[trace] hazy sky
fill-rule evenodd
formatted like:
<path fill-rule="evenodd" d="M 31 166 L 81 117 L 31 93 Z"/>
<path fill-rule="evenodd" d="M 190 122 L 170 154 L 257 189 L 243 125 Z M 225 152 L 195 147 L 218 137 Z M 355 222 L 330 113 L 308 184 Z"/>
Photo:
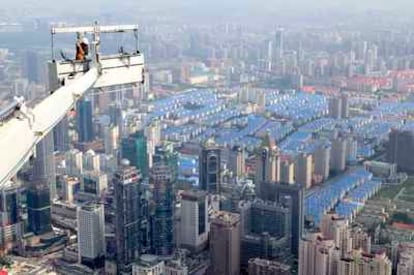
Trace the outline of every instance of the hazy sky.
<path fill-rule="evenodd" d="M 156 10 L 160 12 L 161 17 L 164 12 L 169 15 L 173 11 L 177 13 L 190 15 L 194 13 L 211 15 L 217 14 L 222 15 L 227 13 L 236 14 L 262 13 L 267 14 L 271 12 L 278 13 L 285 11 L 296 11 L 302 13 L 311 13 L 321 9 L 326 10 L 337 10 L 345 13 L 364 10 L 384 10 L 401 11 L 414 13 L 414 0 L 71 0 L 67 1 L 57 0 L 2 0 L 2 4 L 0 8 L 4 11 L 16 11 L 20 12 L 25 9 L 27 15 L 50 15 L 51 12 L 69 16 L 73 11 L 77 14 L 100 13 L 105 12 L 109 13 L 114 11 L 127 10 L 137 12 L 145 6 L 145 10 Z"/>

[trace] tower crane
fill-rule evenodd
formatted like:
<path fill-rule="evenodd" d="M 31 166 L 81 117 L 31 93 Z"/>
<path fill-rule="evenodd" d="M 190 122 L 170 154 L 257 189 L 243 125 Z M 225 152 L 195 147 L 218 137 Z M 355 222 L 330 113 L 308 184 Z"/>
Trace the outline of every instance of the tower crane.
<path fill-rule="evenodd" d="M 74 106 L 79 99 L 90 89 L 140 83 L 144 83 L 144 56 L 138 51 L 138 25 L 101 26 L 96 23 L 91 26 L 77 27 L 55 27 L 51 28 L 52 60 L 48 63 L 50 95 L 32 108 L 28 107 L 22 98 L 15 99 L 15 102 L 0 119 L 0 185 L 4 184 L 14 177 L 28 159 L 34 155 L 35 147 L 65 116 Z M 90 47 L 90 57 L 83 60 L 56 60 L 54 56 L 54 42 L 55 36 L 64 33 L 75 33 L 93 36 Z M 101 55 L 99 48 L 101 43 L 100 36 L 105 33 L 124 33 L 131 32 L 135 35 L 136 43 L 136 51 L 131 53 L 118 52 L 112 55 Z"/>

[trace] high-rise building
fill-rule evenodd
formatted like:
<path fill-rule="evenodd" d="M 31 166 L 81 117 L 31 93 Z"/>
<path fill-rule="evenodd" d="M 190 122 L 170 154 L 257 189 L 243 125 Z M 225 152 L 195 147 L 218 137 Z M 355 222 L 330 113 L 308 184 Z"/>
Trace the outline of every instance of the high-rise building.
<path fill-rule="evenodd" d="M 0 250 L 0 254 L 3 255 L 12 249 L 16 241 L 22 240 L 23 232 L 23 225 L 20 220 L 19 205 L 18 206 L 19 186 L 12 182 L 8 182 L 0 187 Z"/>
<path fill-rule="evenodd" d="M 314 159 L 315 167 L 315 174 L 321 177 L 323 181 L 328 179 L 329 177 L 330 169 L 330 165 L 331 147 L 328 145 L 321 145 L 316 151 L 313 158 Z"/>
<path fill-rule="evenodd" d="M 64 152 L 68 151 L 70 147 L 69 130 L 69 122 L 67 117 L 64 117 L 55 127 L 53 130 L 54 145 L 54 149 L 55 151 Z"/>
<path fill-rule="evenodd" d="M 140 131 L 122 139 L 121 142 L 121 154 L 122 158 L 129 160 L 132 165 L 139 169 L 141 173 L 144 178 L 148 176 L 148 168 L 149 168 L 148 164 L 147 143 L 146 136 L 145 138 L 144 132 Z"/>
<path fill-rule="evenodd" d="M 342 94 L 341 96 L 342 104 L 341 117 L 344 119 L 349 118 L 349 105 L 348 96 L 346 94 Z"/>
<path fill-rule="evenodd" d="M 342 102 L 341 98 L 337 97 L 330 97 L 328 101 L 328 110 L 329 116 L 336 119 L 340 119 L 342 115 Z"/>
<path fill-rule="evenodd" d="M 346 168 L 346 154 L 347 144 L 346 139 L 342 138 L 343 137 L 339 137 L 337 138 L 332 140 L 332 145 L 330 161 L 330 168 L 333 172 L 338 173 L 343 172 Z"/>
<path fill-rule="evenodd" d="M 337 272 L 340 258 L 340 254 L 339 250 L 335 246 L 334 240 L 325 239 L 320 233 L 309 233 L 304 239 L 300 241 L 298 275 L 329 275 L 338 274 Z M 353 273 L 345 273 L 348 274 L 355 274 Z"/>
<path fill-rule="evenodd" d="M 211 274 L 217 274 L 240 275 L 240 216 L 234 213 L 222 211 L 218 211 L 213 216 L 211 223 L 210 249 L 211 259 Z"/>
<path fill-rule="evenodd" d="M 300 153 L 296 160 L 295 171 L 295 182 L 299 184 L 300 184 L 306 188 L 310 188 L 312 185 L 312 154 Z"/>
<path fill-rule="evenodd" d="M 248 274 L 251 275 L 292 275 L 290 266 L 287 265 L 276 261 L 273 261 L 265 259 L 255 258 L 253 258 L 249 260 L 248 267 Z"/>
<path fill-rule="evenodd" d="M 276 55 L 277 56 L 275 56 L 277 60 L 281 60 L 283 58 L 284 52 L 284 29 L 282 28 L 278 28 L 276 31 L 275 39 L 275 43 L 276 51 L 275 50 Z"/>
<path fill-rule="evenodd" d="M 122 160 L 122 164 L 118 171 L 114 175 L 113 183 L 114 187 L 115 213 L 115 228 L 116 250 L 116 259 L 119 272 L 124 271 L 130 272 L 132 263 L 139 259 L 140 251 L 140 224 L 141 213 L 140 204 L 141 200 L 140 189 L 141 176 L 139 172 L 134 166 L 130 166 L 128 160 Z"/>
<path fill-rule="evenodd" d="M 69 151 L 65 153 L 65 155 L 66 173 L 70 176 L 80 176 L 83 172 L 83 153 L 77 149 L 73 149 Z"/>
<path fill-rule="evenodd" d="M 109 125 L 104 128 L 104 142 L 105 154 L 111 155 L 115 155 L 119 145 L 119 127 L 115 125 Z"/>
<path fill-rule="evenodd" d="M 89 150 L 84 154 L 83 155 L 83 170 L 86 171 L 92 171 L 99 172 L 100 170 L 100 156 L 96 154 L 93 150 Z"/>
<path fill-rule="evenodd" d="M 77 102 L 77 123 L 79 139 L 78 138 L 79 142 L 90 142 L 94 140 L 93 119 L 93 111 L 92 102 L 88 99 L 83 99 L 83 100 Z"/>
<path fill-rule="evenodd" d="M 180 246 L 194 252 L 198 252 L 204 249 L 208 242 L 208 238 L 210 229 L 208 213 L 208 198 L 206 193 L 202 191 L 186 191 L 181 196 L 180 226 Z"/>
<path fill-rule="evenodd" d="M 414 244 L 409 242 L 405 243 L 403 243 L 399 245 L 398 252 L 397 275 L 405 275 L 409 274 L 410 275 L 414 274 Z"/>
<path fill-rule="evenodd" d="M 78 233 L 78 245 L 80 262 L 85 265 L 93 269 L 98 269 L 104 267 L 105 249 L 105 230 L 104 209 L 103 205 L 93 203 L 89 203 L 78 208 L 77 211 Z"/>
<path fill-rule="evenodd" d="M 412 161 L 412 157 L 414 154 L 414 130 L 392 130 L 389 136 L 389 142 L 387 148 L 387 161 L 391 163 L 397 163 L 397 169 L 401 171 L 408 172 L 414 172 L 414 162 Z"/>
<path fill-rule="evenodd" d="M 349 228 L 348 220 L 341 218 L 336 214 L 327 214 L 322 217 L 321 223 L 321 233 L 324 238 L 334 241 L 336 249 L 339 248 L 341 257 L 344 257 L 350 253 L 353 249 L 352 244 L 351 232 Z"/>
<path fill-rule="evenodd" d="M 349 118 L 349 107 L 348 96 L 345 94 L 340 95 L 342 96 L 337 96 L 329 98 L 328 101 L 328 112 L 330 117 L 337 119 L 344 119 Z"/>
<path fill-rule="evenodd" d="M 230 149 L 229 158 L 228 169 L 232 172 L 234 176 L 239 177 L 240 177 L 245 174 L 245 155 L 244 148 L 240 146 L 235 146 Z"/>
<path fill-rule="evenodd" d="M 33 163 L 31 178 L 31 181 L 36 182 L 40 182 L 45 183 L 49 186 L 50 190 L 50 199 L 53 200 L 56 196 L 56 172 L 54 155 L 54 151 L 53 132 L 49 132 L 36 146 L 36 156 Z"/>
<path fill-rule="evenodd" d="M 240 219 L 241 235 L 241 266 L 247 267 L 248 259 L 258 257 L 266 259 L 280 258 L 290 256 L 291 246 L 291 204 L 284 205 L 274 202 L 269 201 L 265 202 L 261 200 L 252 201 L 241 201 L 239 204 Z"/>
<path fill-rule="evenodd" d="M 27 189 L 27 199 L 28 219 L 29 227 L 30 231 L 36 235 L 40 235 L 52 231 L 51 222 L 51 209 L 50 194 L 50 190 L 48 185 L 44 183 L 32 182 Z"/>
<path fill-rule="evenodd" d="M 260 150 L 256 153 L 256 172 L 255 181 L 256 195 L 260 198 L 264 198 L 267 192 L 268 186 L 266 185 L 276 182 L 280 182 L 280 160 L 279 151 L 273 138 L 268 134 L 263 140 Z"/>
<path fill-rule="evenodd" d="M 154 152 L 153 162 L 156 163 L 160 162 L 165 163 L 169 166 L 171 174 L 171 179 L 173 183 L 176 182 L 178 175 L 178 155 L 177 151 L 174 150 L 174 147 L 172 143 L 164 143 L 155 147 L 155 154 Z"/>
<path fill-rule="evenodd" d="M 172 255 L 174 246 L 173 239 L 174 229 L 173 231 L 174 220 L 173 211 L 174 195 L 172 183 L 172 176 L 171 171 L 168 165 L 161 162 L 155 163 L 150 172 L 150 184 L 154 187 L 153 198 L 155 206 L 154 214 L 152 220 L 153 224 L 152 229 L 152 249 L 154 254 L 162 256 L 167 256 Z"/>
<path fill-rule="evenodd" d="M 275 201 L 283 205 L 290 205 L 291 209 L 291 253 L 296 256 L 298 256 L 299 242 L 302 235 L 304 224 L 304 211 L 303 207 L 304 203 L 304 187 L 299 184 L 286 184 L 273 184 L 269 190 L 267 199 Z"/>
<path fill-rule="evenodd" d="M 107 174 L 97 171 L 88 171 L 83 174 L 82 179 L 82 190 L 83 192 L 91 195 L 96 197 L 100 197 L 102 196 L 105 189 L 107 189 L 108 185 L 108 181 Z"/>
<path fill-rule="evenodd" d="M 153 157 L 155 153 L 155 147 L 160 144 L 161 140 L 161 127 L 160 122 L 157 120 L 151 123 L 145 130 L 145 134 L 147 139 L 147 146 L 148 162 L 149 168 L 151 168 L 153 164 Z"/>
<path fill-rule="evenodd" d="M 283 205 L 276 202 L 264 201 L 257 199 L 252 202 L 240 201 L 239 206 L 240 210 L 241 230 L 242 235 L 248 234 L 255 235 L 260 235 L 266 232 L 272 237 L 281 238 L 286 237 L 290 242 L 291 226 L 291 209 Z M 288 243 L 289 247 L 290 243 Z"/>
<path fill-rule="evenodd" d="M 331 275 L 335 274 L 346 275 L 350 274 L 363 275 L 373 275 L 378 274 L 387 275 L 391 275 L 391 262 L 383 252 L 375 254 L 370 254 L 370 239 L 367 234 L 358 229 L 350 228 L 348 221 L 333 213 L 329 213 L 322 218 L 321 225 L 321 232 L 310 232 L 300 241 L 299 266 L 299 275 Z"/>
<path fill-rule="evenodd" d="M 199 180 L 200 188 L 212 194 L 220 194 L 221 176 L 221 150 L 216 146 L 211 139 L 204 144 L 199 157 Z"/>
<path fill-rule="evenodd" d="M 281 174 L 280 181 L 282 183 L 291 184 L 295 183 L 295 166 L 294 162 L 291 162 L 287 160 L 281 163 L 280 174 Z"/>
<path fill-rule="evenodd" d="M 41 74 L 42 74 L 40 62 L 40 58 L 38 53 L 34 51 L 28 51 L 26 54 L 25 58 L 24 67 L 24 76 L 32 83 L 40 83 L 41 81 Z"/>
<path fill-rule="evenodd" d="M 381 252 L 374 254 L 363 253 L 361 250 L 355 250 L 347 257 L 343 258 L 339 261 L 337 273 L 335 274 L 342 275 L 354 274 L 359 275 L 392 275 L 392 263 L 387 256 L 385 252 Z"/>

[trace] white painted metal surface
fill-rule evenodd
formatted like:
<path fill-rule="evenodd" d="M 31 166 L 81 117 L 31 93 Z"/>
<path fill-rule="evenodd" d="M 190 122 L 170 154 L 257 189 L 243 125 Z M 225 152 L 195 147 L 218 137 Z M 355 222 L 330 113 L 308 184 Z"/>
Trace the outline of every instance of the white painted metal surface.
<path fill-rule="evenodd" d="M 54 27 L 50 30 L 52 34 L 67 33 L 78 33 L 76 32 L 85 33 L 92 33 L 96 30 L 96 26 L 88 26 L 84 27 Z M 138 25 L 125 25 L 103 26 L 99 26 L 98 24 L 99 32 L 102 33 L 113 33 L 131 31 L 137 31 L 138 29 Z"/>
<path fill-rule="evenodd" d="M 23 103 L 20 114 L 25 114 L 10 119 L 0 125 L 0 184 L 6 184 L 19 170 L 29 158 L 33 155 L 33 151 L 37 143 L 54 128 L 73 106 L 79 98 L 91 88 L 100 88 L 128 84 L 142 83 L 144 79 L 144 56 L 137 51 L 131 54 L 120 54 L 108 56 L 99 56 L 99 33 L 113 33 L 138 30 L 138 25 L 100 26 L 96 23 L 93 27 L 74 27 L 52 28 L 52 53 L 53 51 L 53 35 L 59 33 L 87 32 L 93 34 L 93 61 L 54 61 L 49 63 L 49 86 L 53 93 L 33 108 L 29 110 Z"/>
<path fill-rule="evenodd" d="M 30 125 L 27 119 L 23 118 L 14 118 L 9 121 L 0 127 L 0 184 L 6 183 L 9 179 L 15 175 L 32 154 L 36 144 L 58 123 L 73 106 L 78 98 L 84 94 L 94 84 L 98 77 L 98 73 L 97 69 L 93 68 L 84 75 L 77 78 L 77 81 L 68 86 L 61 87 L 33 108 L 32 112 L 34 117 L 33 125 Z"/>
<path fill-rule="evenodd" d="M 144 56 L 139 53 L 132 54 L 120 54 L 100 57 L 101 74 L 92 88 L 101 88 L 116 85 L 132 84 L 142 82 L 144 73 Z M 94 65 L 92 61 L 62 61 L 58 62 L 54 61 L 48 63 L 49 69 L 49 83 L 55 83 L 50 86 L 57 86 L 64 80 L 65 85 L 69 85 L 76 80 L 72 76 L 80 73 L 84 73 L 88 71 L 89 67 Z"/>

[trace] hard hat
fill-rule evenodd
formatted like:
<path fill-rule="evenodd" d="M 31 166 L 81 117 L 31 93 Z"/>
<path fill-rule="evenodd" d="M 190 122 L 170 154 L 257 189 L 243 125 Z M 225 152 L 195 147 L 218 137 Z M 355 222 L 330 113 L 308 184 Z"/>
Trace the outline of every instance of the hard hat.
<path fill-rule="evenodd" d="M 88 38 L 87 37 L 83 37 L 82 39 L 82 43 L 87 44 L 89 44 Z"/>

